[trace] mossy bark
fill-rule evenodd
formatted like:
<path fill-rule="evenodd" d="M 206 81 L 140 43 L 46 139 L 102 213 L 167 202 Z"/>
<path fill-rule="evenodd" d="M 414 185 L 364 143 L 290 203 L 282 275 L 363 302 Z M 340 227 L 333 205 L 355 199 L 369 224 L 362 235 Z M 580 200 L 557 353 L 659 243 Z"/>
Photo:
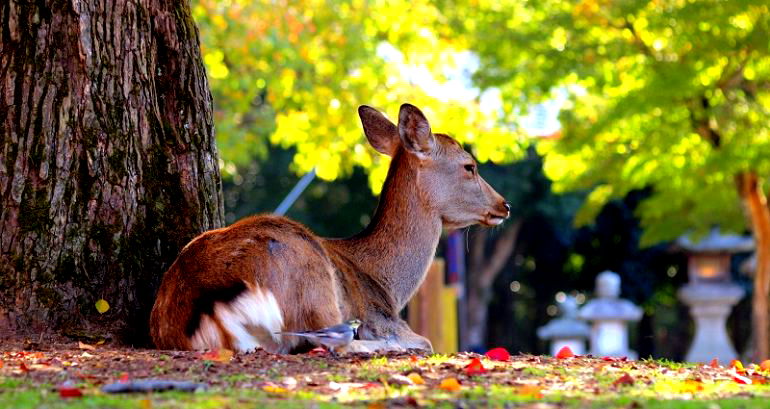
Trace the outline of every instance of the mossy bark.
<path fill-rule="evenodd" d="M 127 342 L 140 343 L 147 339 L 147 321 L 160 278 L 181 249 L 196 234 L 223 224 L 223 204 L 213 129 L 211 98 L 200 53 L 198 36 L 187 1 L 141 0 L 117 0 L 39 1 L 10 0 L 0 5 L 0 136 L 0 332 L 81 331 L 118 334 Z M 105 314 L 99 314 L 93 304 L 102 297 L 112 306 Z"/>

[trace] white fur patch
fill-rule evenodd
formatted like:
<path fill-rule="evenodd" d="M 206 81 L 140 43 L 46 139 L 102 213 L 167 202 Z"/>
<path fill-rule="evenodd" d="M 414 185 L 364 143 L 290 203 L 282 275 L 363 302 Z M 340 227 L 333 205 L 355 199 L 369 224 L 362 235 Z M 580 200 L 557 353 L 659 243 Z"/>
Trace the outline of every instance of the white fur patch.
<path fill-rule="evenodd" d="M 221 335 L 218 328 L 209 315 L 202 315 L 200 319 L 199 328 L 192 338 L 191 343 L 192 348 L 198 350 L 220 348 L 222 344 Z"/>
<path fill-rule="evenodd" d="M 242 352 L 251 351 L 261 346 L 253 331 L 254 328 L 259 328 L 261 333 L 268 333 L 276 343 L 280 342 L 280 336 L 274 333 L 282 331 L 283 321 L 279 305 L 271 292 L 267 290 L 253 289 L 243 293 L 228 303 L 216 303 L 214 307 L 214 314 L 224 328 L 234 339 L 234 350 Z M 213 338 L 209 335 L 209 326 L 203 323 L 209 323 L 217 335 L 217 329 L 210 317 L 206 316 L 201 318 L 201 325 L 192 340 L 192 346 L 196 349 L 210 349 L 222 346 L 218 334 L 216 339 L 217 343 L 214 347 L 206 341 Z"/>

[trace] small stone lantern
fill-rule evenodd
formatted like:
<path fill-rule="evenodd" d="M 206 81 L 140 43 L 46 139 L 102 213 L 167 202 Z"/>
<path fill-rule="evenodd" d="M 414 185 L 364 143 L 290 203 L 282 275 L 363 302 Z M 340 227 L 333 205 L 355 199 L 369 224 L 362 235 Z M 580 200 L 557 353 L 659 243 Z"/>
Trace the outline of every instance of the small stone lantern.
<path fill-rule="evenodd" d="M 568 295 L 560 305 L 561 317 L 552 320 L 547 324 L 537 330 L 538 337 L 551 343 L 550 352 L 554 357 L 560 349 L 566 346 L 576 355 L 581 355 L 585 354 L 585 340 L 590 336 L 590 329 L 588 325 L 577 318 L 578 310 L 578 304 L 574 297 Z"/>
<path fill-rule="evenodd" d="M 612 271 L 605 271 L 596 276 L 596 293 L 598 298 L 590 301 L 579 310 L 578 318 L 593 322 L 591 330 L 590 343 L 590 353 L 596 356 L 606 356 L 627 357 L 631 359 L 637 359 L 637 353 L 629 349 L 628 340 L 628 331 L 627 322 L 632 321 L 638 321 L 642 315 L 642 309 L 625 299 L 620 299 L 620 276 Z"/>
<path fill-rule="evenodd" d="M 695 336 L 685 358 L 688 362 L 708 362 L 715 358 L 724 363 L 737 358 L 737 354 L 728 336 L 726 329 L 726 321 L 733 307 L 744 295 L 744 290 L 730 280 L 730 266 L 731 254 L 738 252 L 749 252 L 755 247 L 752 238 L 733 235 L 722 235 L 715 229 L 701 241 L 695 243 L 685 236 L 677 240 L 677 246 L 688 253 L 688 272 L 689 282 L 679 290 L 678 297 L 690 307 L 690 311 L 695 321 Z"/>

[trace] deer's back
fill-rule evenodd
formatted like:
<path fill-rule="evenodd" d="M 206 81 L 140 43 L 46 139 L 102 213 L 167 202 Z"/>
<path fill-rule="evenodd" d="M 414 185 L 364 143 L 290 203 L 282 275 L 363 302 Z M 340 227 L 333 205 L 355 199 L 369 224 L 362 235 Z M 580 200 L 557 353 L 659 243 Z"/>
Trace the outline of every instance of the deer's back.
<path fill-rule="evenodd" d="M 238 335 L 240 328 L 227 328 L 234 321 L 243 320 L 242 326 L 249 332 L 262 332 L 256 335 L 256 345 L 249 344 L 247 350 L 259 346 L 269 349 L 281 349 L 280 340 L 271 333 L 278 331 L 315 328 L 322 312 L 307 314 L 308 307 L 322 303 L 336 302 L 334 268 L 319 238 L 302 225 L 286 218 L 269 215 L 260 215 L 243 219 L 228 227 L 203 233 L 188 244 L 164 276 L 151 317 L 151 332 L 156 345 L 161 348 L 184 349 L 214 347 L 245 349 L 237 343 L 245 334 Z"/>

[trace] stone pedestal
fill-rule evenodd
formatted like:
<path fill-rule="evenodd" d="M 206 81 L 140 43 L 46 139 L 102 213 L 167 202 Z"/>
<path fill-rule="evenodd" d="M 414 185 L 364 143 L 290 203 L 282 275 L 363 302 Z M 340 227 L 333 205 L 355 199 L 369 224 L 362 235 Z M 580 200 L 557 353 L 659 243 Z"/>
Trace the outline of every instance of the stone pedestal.
<path fill-rule="evenodd" d="M 629 348 L 628 337 L 628 321 L 638 321 L 644 312 L 631 302 L 620 298 L 620 278 L 615 272 L 605 271 L 598 275 L 596 281 L 596 291 L 598 298 L 590 301 L 580 309 L 577 317 L 592 322 L 590 341 L 591 346 L 590 353 L 596 356 L 608 356 L 627 357 L 635 360 L 638 354 Z"/>
<path fill-rule="evenodd" d="M 690 307 L 690 311 L 695 321 L 695 335 L 691 346 L 686 356 L 686 360 L 690 362 L 709 362 L 716 357 L 721 363 L 725 364 L 738 357 L 733 345 L 727 334 L 726 327 L 726 321 L 733 307 L 744 295 L 744 290 L 737 285 L 730 283 L 696 283 L 683 286 L 678 293 L 679 298 Z"/>

